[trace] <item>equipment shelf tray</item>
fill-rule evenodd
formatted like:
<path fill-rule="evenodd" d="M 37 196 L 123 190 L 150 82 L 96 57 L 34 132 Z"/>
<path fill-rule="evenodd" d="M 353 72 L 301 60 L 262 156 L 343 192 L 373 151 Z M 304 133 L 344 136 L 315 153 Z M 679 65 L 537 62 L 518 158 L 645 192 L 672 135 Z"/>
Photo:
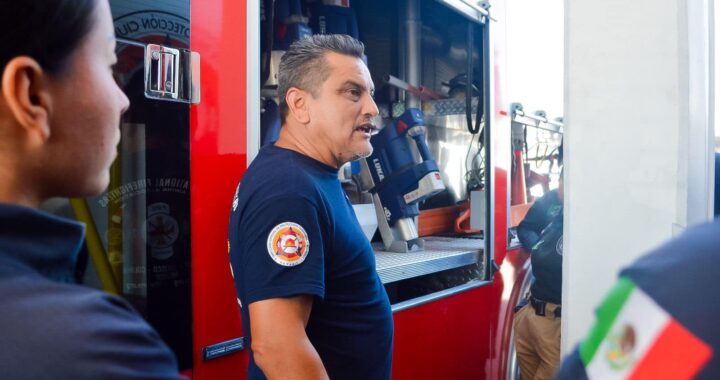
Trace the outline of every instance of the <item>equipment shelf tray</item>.
<path fill-rule="evenodd" d="M 385 284 L 428 274 L 456 268 L 477 263 L 480 255 L 483 251 L 484 245 L 484 239 L 457 238 L 429 236 L 423 238 L 425 242 L 425 250 L 416 252 L 400 253 L 383 251 L 382 243 L 372 245 L 376 255 L 376 269 L 383 284 Z"/>

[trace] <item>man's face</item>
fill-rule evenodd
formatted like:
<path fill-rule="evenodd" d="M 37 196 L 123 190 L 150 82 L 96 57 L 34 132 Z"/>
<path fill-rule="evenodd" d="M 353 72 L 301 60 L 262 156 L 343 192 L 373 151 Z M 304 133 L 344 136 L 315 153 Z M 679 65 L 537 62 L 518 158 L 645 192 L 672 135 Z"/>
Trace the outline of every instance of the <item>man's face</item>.
<path fill-rule="evenodd" d="M 331 71 L 329 76 L 316 91 L 315 97 L 309 97 L 309 105 L 308 109 L 310 118 L 309 129 L 316 147 L 330 152 L 338 167 L 347 162 L 369 156 L 372 152 L 370 141 L 371 134 L 375 128 L 371 123 L 371 119 L 379 113 L 376 105 L 372 97 L 374 92 L 374 85 L 367 67 L 361 59 L 350 56 L 333 53 L 326 53 L 325 58 Z"/>

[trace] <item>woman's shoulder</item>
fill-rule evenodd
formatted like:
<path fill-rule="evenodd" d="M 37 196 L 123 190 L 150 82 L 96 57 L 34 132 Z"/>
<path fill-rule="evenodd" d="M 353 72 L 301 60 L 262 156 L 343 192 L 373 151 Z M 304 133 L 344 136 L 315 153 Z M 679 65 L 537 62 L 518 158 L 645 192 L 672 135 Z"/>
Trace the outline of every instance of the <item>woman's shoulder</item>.
<path fill-rule="evenodd" d="M 0 315 L 0 324 L 13 327 L 0 332 L 1 340 L 11 346 L 21 347 L 23 351 L 19 351 L 0 360 L 26 360 L 30 354 L 38 367 L 55 368 L 54 373 L 72 373 L 70 366 L 107 378 L 113 378 L 114 371 L 129 368 L 130 374 L 136 371 L 141 374 L 164 373 L 170 378 L 177 374 L 176 363 L 172 353 L 152 327 L 124 300 L 116 296 L 80 285 L 60 283 L 38 276 L 21 275 L 0 280 L 0 295 L 3 299 L 3 311 Z M 100 357 L 103 369 L 90 362 Z M 4 368 L 12 363 L 4 363 Z M 148 360 L 154 364 L 148 366 Z"/>

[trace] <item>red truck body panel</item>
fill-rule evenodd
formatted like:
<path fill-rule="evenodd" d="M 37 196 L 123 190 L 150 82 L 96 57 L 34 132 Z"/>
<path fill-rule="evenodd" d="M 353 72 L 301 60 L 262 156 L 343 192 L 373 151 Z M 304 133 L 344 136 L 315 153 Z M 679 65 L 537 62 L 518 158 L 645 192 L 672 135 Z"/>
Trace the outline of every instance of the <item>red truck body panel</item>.
<path fill-rule="evenodd" d="M 193 378 L 203 380 L 233 378 L 244 379 L 248 356 L 247 350 L 207 361 L 203 360 L 203 347 L 243 336 L 243 332 L 227 255 L 227 228 L 232 197 L 237 183 L 247 167 L 247 128 L 259 128 L 247 125 L 246 73 L 247 57 L 246 35 L 247 5 L 245 0 L 197 0 L 191 2 L 191 49 L 201 53 L 202 102 L 191 108 L 191 137 L 190 142 L 191 180 L 193 344 Z M 510 334 L 512 311 L 519 293 L 519 286 L 527 271 L 527 255 L 519 250 L 507 250 L 508 201 L 507 178 L 510 161 L 509 122 L 501 123 L 503 116 L 497 112 L 494 134 L 496 181 L 495 258 L 499 271 L 488 285 L 395 313 L 393 379 L 504 379 L 507 365 L 507 345 Z"/>

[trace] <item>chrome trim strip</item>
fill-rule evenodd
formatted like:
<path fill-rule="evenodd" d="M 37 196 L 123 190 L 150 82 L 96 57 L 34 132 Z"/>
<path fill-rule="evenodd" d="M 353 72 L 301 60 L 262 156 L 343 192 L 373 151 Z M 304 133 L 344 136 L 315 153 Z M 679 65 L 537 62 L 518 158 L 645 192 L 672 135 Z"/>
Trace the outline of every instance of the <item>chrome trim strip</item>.
<path fill-rule="evenodd" d="M 487 285 L 491 284 L 491 281 L 473 280 L 465 284 L 458 286 L 405 301 L 392 305 L 391 308 L 393 313 L 399 312 L 405 310 L 426 304 L 427 303 L 435 301 L 452 296 Z"/>
<path fill-rule="evenodd" d="M 247 0 L 246 39 L 246 99 L 246 114 L 247 160 L 246 165 L 249 166 L 260 150 L 261 98 L 261 86 L 260 79 L 261 75 L 260 60 L 260 0 Z"/>

